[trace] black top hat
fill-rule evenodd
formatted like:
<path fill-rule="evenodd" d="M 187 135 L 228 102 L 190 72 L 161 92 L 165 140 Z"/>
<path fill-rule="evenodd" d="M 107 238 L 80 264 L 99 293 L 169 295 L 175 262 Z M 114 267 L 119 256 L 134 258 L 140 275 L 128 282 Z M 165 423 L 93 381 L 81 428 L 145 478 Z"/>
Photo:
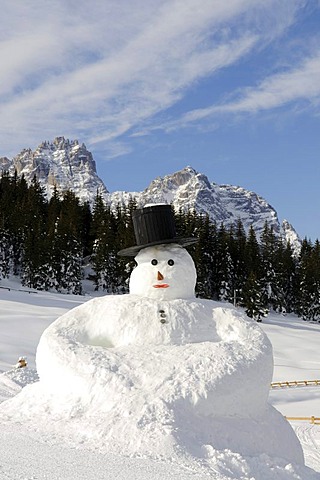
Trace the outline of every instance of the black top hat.
<path fill-rule="evenodd" d="M 182 246 L 190 245 L 197 242 L 198 238 L 178 238 L 176 235 L 176 230 L 173 212 L 170 205 L 162 204 L 154 204 L 143 208 L 134 210 L 132 214 L 132 218 L 137 245 L 122 250 L 118 252 L 118 255 L 123 256 L 135 256 L 140 250 L 144 248 L 161 244 L 177 243 Z"/>

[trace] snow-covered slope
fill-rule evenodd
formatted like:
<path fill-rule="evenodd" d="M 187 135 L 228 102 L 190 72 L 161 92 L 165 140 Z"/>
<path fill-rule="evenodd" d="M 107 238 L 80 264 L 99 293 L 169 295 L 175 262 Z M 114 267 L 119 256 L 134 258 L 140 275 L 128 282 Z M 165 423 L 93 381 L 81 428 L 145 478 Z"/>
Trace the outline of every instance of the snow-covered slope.
<path fill-rule="evenodd" d="M 148 457 L 132 457 L 100 451 L 100 445 L 92 439 L 76 447 L 64 439 L 71 428 L 69 424 L 65 424 L 57 436 L 43 433 L 45 425 L 46 413 L 45 408 L 42 413 L 35 418 L 31 427 L 10 422 L 1 424 L 0 435 L 1 469 L 0 478 L 14 480 L 37 478 L 37 479 L 94 480 L 116 478 L 120 480 L 204 480 L 208 478 L 215 480 L 287 480 L 293 478 L 297 480 L 320 479 L 319 473 L 309 471 L 304 468 L 298 469 L 289 464 L 281 466 L 275 465 L 265 456 L 265 464 L 258 463 L 254 457 L 243 458 L 227 449 L 220 451 L 210 475 L 205 467 L 205 461 L 191 463 L 186 466 L 171 459 L 165 462 Z M 1 355 L 0 370 L 8 370 L 10 364 L 15 363 L 18 356 L 27 353 L 30 367 L 26 371 L 0 374 L 0 391 L 3 386 L 3 399 L 14 396 L 20 389 L 19 384 L 32 383 L 35 379 L 33 370 L 35 350 L 40 336 L 45 327 L 62 311 L 66 312 L 76 304 L 86 301 L 88 297 L 75 297 L 44 292 L 32 293 L 14 290 L 15 285 L 10 283 L 11 290 L 0 289 L 0 302 L 6 309 L 0 309 L 0 351 L 7 353 Z M 273 313 L 262 326 L 272 341 L 275 353 L 275 373 L 274 380 L 295 380 L 297 375 L 305 379 L 318 378 L 316 372 L 310 369 L 310 360 L 316 365 L 318 343 L 316 337 L 320 330 L 320 325 L 307 323 L 292 316 L 282 317 Z M 312 394 L 319 395 L 317 387 L 290 389 L 290 399 L 284 390 L 274 392 L 276 398 L 271 397 L 271 404 L 278 405 L 282 398 L 288 402 L 281 405 L 281 413 L 294 416 L 319 415 L 310 402 Z M 303 443 L 307 464 L 319 472 L 320 466 L 319 448 L 320 434 L 320 426 L 297 421 L 298 434 Z M 21 328 L 29 331 L 33 346 L 31 351 Z M 11 351 L 6 352 L 8 336 L 12 338 Z M 294 396 L 296 400 L 295 411 L 289 411 Z M 74 409 L 73 414 L 76 420 L 79 412 Z M 83 431 L 78 431 L 78 438 L 82 435 Z M 22 321 L 22 312 L 26 312 L 24 316 Z"/>
<path fill-rule="evenodd" d="M 90 152 L 76 140 L 69 140 L 59 136 L 52 142 L 43 142 L 34 152 L 30 149 L 25 149 L 11 160 L 5 157 L 0 158 L 0 171 L 9 171 L 12 175 L 16 169 L 19 174 L 23 174 L 29 183 L 35 174 L 50 197 L 54 185 L 61 191 L 70 189 L 83 201 L 88 201 L 93 204 L 98 190 L 106 202 L 114 207 L 120 203 L 125 205 L 134 197 L 140 207 L 148 203 L 163 202 L 172 203 L 176 210 L 182 209 L 184 211 L 190 209 L 203 214 L 208 214 L 212 221 L 222 222 L 228 226 L 241 219 L 246 230 L 252 225 L 259 237 L 263 229 L 266 220 L 275 233 L 290 241 L 297 251 L 300 246 L 300 240 L 293 227 L 285 220 L 280 223 L 275 209 L 264 199 L 255 193 L 237 186 L 225 185 L 219 185 L 210 181 L 204 174 L 199 173 L 189 166 L 179 171 L 164 177 L 157 177 L 143 192 L 127 192 L 117 191 L 109 194 L 103 182 L 97 175 L 95 163 Z"/>

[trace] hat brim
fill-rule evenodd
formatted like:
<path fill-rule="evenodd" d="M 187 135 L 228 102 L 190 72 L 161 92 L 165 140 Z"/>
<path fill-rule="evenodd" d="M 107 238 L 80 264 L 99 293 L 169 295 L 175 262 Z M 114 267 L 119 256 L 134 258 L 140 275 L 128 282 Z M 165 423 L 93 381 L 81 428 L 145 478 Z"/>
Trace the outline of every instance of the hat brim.
<path fill-rule="evenodd" d="M 197 243 L 200 240 L 197 238 L 188 237 L 190 238 L 173 238 L 165 240 L 161 240 L 143 245 L 134 246 L 123 249 L 118 252 L 117 255 L 122 256 L 136 256 L 137 253 L 142 249 L 158 245 L 167 244 L 178 244 L 184 247 Z"/>

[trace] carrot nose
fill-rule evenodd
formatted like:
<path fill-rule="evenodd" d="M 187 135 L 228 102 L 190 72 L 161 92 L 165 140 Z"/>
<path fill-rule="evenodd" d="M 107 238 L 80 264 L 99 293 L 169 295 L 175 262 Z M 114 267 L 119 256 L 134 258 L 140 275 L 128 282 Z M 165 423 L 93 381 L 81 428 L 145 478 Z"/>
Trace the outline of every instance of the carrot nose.
<path fill-rule="evenodd" d="M 164 278 L 162 274 L 158 271 L 157 276 L 157 280 L 163 280 Z"/>

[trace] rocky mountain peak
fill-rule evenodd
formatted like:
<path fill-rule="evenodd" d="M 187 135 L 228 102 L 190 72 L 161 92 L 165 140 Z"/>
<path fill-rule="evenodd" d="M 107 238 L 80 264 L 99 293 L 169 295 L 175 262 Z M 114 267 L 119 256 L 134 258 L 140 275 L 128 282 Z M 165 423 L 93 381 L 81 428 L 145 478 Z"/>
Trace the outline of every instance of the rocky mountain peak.
<path fill-rule="evenodd" d="M 195 210 L 199 213 L 204 214 L 209 214 L 211 219 L 215 219 L 219 222 L 228 220 L 228 214 L 225 210 L 217 193 L 206 176 L 198 172 L 188 165 L 183 169 L 170 175 L 156 178 L 137 198 L 139 206 L 142 206 L 147 203 L 154 202 L 163 202 L 172 204 L 176 210 Z"/>
<path fill-rule="evenodd" d="M 290 242 L 290 243 L 293 248 L 295 254 L 297 255 L 300 253 L 301 249 L 301 241 L 299 237 L 299 236 L 294 228 L 288 221 L 284 219 L 281 226 L 282 230 L 282 235 L 286 240 Z"/>
<path fill-rule="evenodd" d="M 181 170 L 174 173 L 166 176 L 162 178 L 160 177 L 157 178 L 149 185 L 148 190 L 152 189 L 153 184 L 158 186 L 159 182 L 160 181 L 164 189 L 178 189 L 187 185 L 196 185 L 200 186 L 201 185 L 209 187 L 210 183 L 207 177 L 203 174 L 197 172 L 196 170 L 189 166 L 187 166 Z"/>
<path fill-rule="evenodd" d="M 301 244 L 299 237 L 291 225 L 287 223 L 281 225 L 275 210 L 265 199 L 253 192 L 238 186 L 226 185 L 219 185 L 209 181 L 205 175 L 196 171 L 192 167 L 188 166 L 183 169 L 170 175 L 156 178 L 142 193 L 132 194 L 140 207 L 153 202 L 162 202 L 172 204 L 175 209 L 184 211 L 193 210 L 204 215 L 208 215 L 211 221 L 216 221 L 218 225 L 222 223 L 227 227 L 241 220 L 247 232 L 252 225 L 259 238 L 263 231 L 266 221 L 274 232 L 286 240 L 290 240 L 296 252 L 298 252 Z M 112 193 L 108 200 L 113 203 Z M 119 200 L 119 192 L 117 192 L 117 200 Z"/>
<path fill-rule="evenodd" d="M 60 191 L 71 190 L 78 196 L 81 201 L 87 201 L 92 202 L 98 190 L 103 195 L 107 194 L 106 187 L 96 172 L 96 165 L 91 153 L 89 152 L 84 144 L 79 144 L 78 140 L 70 140 L 63 137 L 56 137 L 52 142 L 44 141 L 33 151 L 29 148 L 23 150 L 11 160 L 7 159 L 0 159 L 0 167 L 2 171 L 6 170 L 13 174 L 15 169 L 19 175 L 23 174 L 29 183 L 35 175 L 45 190 L 49 198 L 55 186 Z"/>

